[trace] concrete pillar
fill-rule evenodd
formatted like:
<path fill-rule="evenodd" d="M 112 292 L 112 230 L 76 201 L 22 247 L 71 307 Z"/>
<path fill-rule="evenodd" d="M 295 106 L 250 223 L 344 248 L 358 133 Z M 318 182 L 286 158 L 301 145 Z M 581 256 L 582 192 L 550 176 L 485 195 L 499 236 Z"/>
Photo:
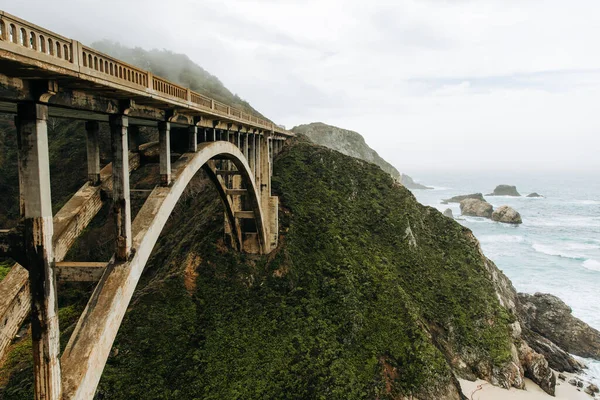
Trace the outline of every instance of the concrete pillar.
<path fill-rule="evenodd" d="M 171 162 L 170 139 L 170 122 L 160 122 L 158 127 L 159 131 L 159 148 L 160 168 L 161 184 L 164 186 L 168 186 L 171 182 Z"/>
<path fill-rule="evenodd" d="M 248 158 L 247 158 L 252 176 L 253 181 L 254 179 L 255 165 L 255 134 L 249 134 L 248 137 Z"/>
<path fill-rule="evenodd" d="M 217 140 L 217 129 L 215 128 L 213 128 L 211 133 L 211 137 L 210 137 L 209 141 L 213 141 L 213 142 Z"/>
<path fill-rule="evenodd" d="M 197 126 L 191 126 L 189 127 L 188 128 L 188 151 L 191 152 L 197 152 L 197 147 L 198 139 L 197 141 L 198 134 L 198 130 Z"/>
<path fill-rule="evenodd" d="M 132 218 L 130 200 L 129 171 L 128 142 L 128 117 L 120 115 L 112 115 L 109 120 L 111 132 L 111 144 L 113 159 L 112 170 L 113 168 L 113 210 L 117 232 L 116 249 L 116 256 L 118 260 L 123 261 L 128 259 L 131 249 L 132 242 L 131 223 Z"/>
<path fill-rule="evenodd" d="M 99 141 L 99 123 L 96 121 L 86 121 L 85 126 L 87 137 L 87 157 L 88 175 L 88 179 L 91 185 L 96 186 L 100 184 L 100 164 Z"/>
<path fill-rule="evenodd" d="M 256 137 L 255 147 L 256 149 L 255 172 L 255 181 L 257 189 L 259 192 L 259 197 L 262 190 L 262 186 L 261 185 L 262 181 L 262 177 L 261 150 L 263 139 L 263 134 L 259 133 Z"/>
<path fill-rule="evenodd" d="M 273 158 L 273 138 L 269 138 L 268 144 L 269 158 L 269 182 L 272 175 L 273 167 L 274 156 Z"/>
<path fill-rule="evenodd" d="M 242 151 L 246 160 L 248 160 L 249 152 L 249 134 L 247 133 L 245 134 L 244 135 L 242 141 L 243 141 L 242 146 L 243 146 Z"/>
<path fill-rule="evenodd" d="M 19 150 L 19 168 L 22 178 L 21 192 L 24 204 L 24 237 L 31 293 L 31 321 L 34 370 L 34 392 L 36 400 L 59 400 L 61 396 L 61 375 L 59 357 L 60 350 L 56 287 L 56 280 L 54 272 L 53 227 L 47 129 L 48 106 L 39 104 L 27 103 L 18 105 L 17 123 Z"/>

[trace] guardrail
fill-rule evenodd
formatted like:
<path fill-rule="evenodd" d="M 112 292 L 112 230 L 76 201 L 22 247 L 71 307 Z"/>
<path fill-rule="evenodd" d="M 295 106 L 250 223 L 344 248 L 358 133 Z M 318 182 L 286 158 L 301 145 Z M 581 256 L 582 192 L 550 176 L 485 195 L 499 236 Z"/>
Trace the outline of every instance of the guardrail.
<path fill-rule="evenodd" d="M 149 72 L 121 61 L 83 45 L 76 41 L 57 34 L 0 10 L 0 48 L 8 49 L 22 55 L 39 60 L 95 78 L 111 82 L 137 91 L 141 90 L 152 96 L 158 95 L 178 103 L 184 103 L 190 107 L 215 112 L 219 115 L 226 115 L 229 119 L 256 125 L 273 131 L 280 128 L 272 122 L 244 112 L 184 87 L 168 81 Z"/>

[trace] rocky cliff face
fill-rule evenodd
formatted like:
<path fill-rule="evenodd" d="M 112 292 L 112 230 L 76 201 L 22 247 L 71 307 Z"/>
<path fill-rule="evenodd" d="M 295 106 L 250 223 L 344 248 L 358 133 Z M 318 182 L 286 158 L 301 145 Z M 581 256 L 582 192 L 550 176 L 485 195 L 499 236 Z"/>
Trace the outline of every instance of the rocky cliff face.
<path fill-rule="evenodd" d="M 317 144 L 325 146 L 346 155 L 364 160 L 376 164 L 383 170 L 392 176 L 396 181 L 401 181 L 401 175 L 397 169 L 379 156 L 377 152 L 368 146 L 362 135 L 356 132 L 318 122 L 309 124 L 301 125 L 292 128 L 293 132 L 305 135 L 312 141 Z"/>
<path fill-rule="evenodd" d="M 516 295 L 507 278 L 483 255 L 470 231 L 432 208 L 420 205 L 409 191 L 376 166 L 298 139 L 287 145 L 275 162 L 274 192 L 281 197 L 280 246 L 268 256 L 249 256 L 232 251 L 223 241 L 223 210 L 216 193 L 202 176 L 197 177 L 187 196 L 182 198 L 158 242 L 120 331 L 100 385 L 99 397 L 114 399 L 149 398 L 320 398 L 461 399 L 460 388 L 454 376 L 485 379 L 504 387 L 522 387 L 525 373 L 550 386 L 552 382 L 545 374 L 544 358 L 524 348 L 514 308 Z M 5 400 L 31 398 L 31 368 L 26 341 L 10 355 L 12 368 L 0 370 Z M 61 327 L 65 340 L 86 296 L 79 291 L 77 297 L 61 288 Z M 78 261 L 99 256 L 92 238 L 112 219 L 105 213 L 98 217 L 76 247 Z M 153 168 L 137 171 L 131 182 L 150 182 L 159 175 Z"/>

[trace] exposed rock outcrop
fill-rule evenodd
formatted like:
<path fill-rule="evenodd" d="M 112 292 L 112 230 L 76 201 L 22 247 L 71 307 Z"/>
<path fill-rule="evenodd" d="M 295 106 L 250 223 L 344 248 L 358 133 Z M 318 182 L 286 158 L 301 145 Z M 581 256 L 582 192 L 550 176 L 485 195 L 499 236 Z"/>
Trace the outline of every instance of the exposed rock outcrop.
<path fill-rule="evenodd" d="M 491 215 L 492 220 L 503 223 L 514 224 L 522 224 L 522 219 L 520 215 L 517 211 L 510 207 L 506 205 L 497 208 Z"/>
<path fill-rule="evenodd" d="M 532 198 L 539 198 L 544 197 L 536 192 L 534 192 L 529 194 L 525 197 Z"/>
<path fill-rule="evenodd" d="M 402 185 L 409 189 L 426 190 L 434 189 L 433 188 L 421 184 L 414 181 L 413 178 L 405 174 L 403 174 L 402 173 L 400 183 L 401 181 Z"/>
<path fill-rule="evenodd" d="M 555 394 L 556 377 L 553 372 L 544 356 L 536 352 L 524 342 L 522 342 L 519 352 L 519 358 L 524 370 L 524 375 L 535 383 L 548 394 L 554 396 Z"/>
<path fill-rule="evenodd" d="M 318 122 L 300 125 L 292 128 L 293 132 L 305 135 L 315 143 L 329 148 L 338 151 L 343 154 L 376 164 L 384 171 L 391 175 L 395 180 L 403 182 L 403 177 L 397 169 L 385 160 L 374 150 L 367 144 L 363 136 L 354 131 L 348 130 Z M 411 187 L 404 185 L 409 189 Z"/>
<path fill-rule="evenodd" d="M 447 208 L 443 213 L 444 216 L 454 219 L 453 213 L 451 209 L 449 208 Z"/>
<path fill-rule="evenodd" d="M 484 197 L 483 197 L 482 193 L 476 193 L 472 194 L 455 196 L 451 198 L 443 200 L 442 203 L 443 204 L 455 203 L 459 203 L 463 200 L 468 199 L 475 199 L 483 201 L 485 201 Z"/>
<path fill-rule="evenodd" d="M 499 185 L 495 188 L 493 193 L 486 195 L 489 196 L 513 196 L 517 197 L 521 196 L 518 191 L 517 192 L 516 186 L 506 185 L 502 184 L 504 185 Z"/>
<path fill-rule="evenodd" d="M 522 323 L 522 337 L 532 349 L 541 354 L 546 358 L 550 367 L 558 371 L 568 372 L 573 373 L 581 371 L 585 366 L 576 360 L 568 353 L 549 340 L 538 333 L 533 331 L 526 325 Z"/>
<path fill-rule="evenodd" d="M 521 315 L 524 322 L 527 327 L 550 340 L 564 350 L 568 352 L 582 357 L 600 359 L 600 332 L 572 315 L 572 310 L 559 298 L 550 294 L 537 293 L 534 295 L 519 293 L 519 298 L 521 306 Z"/>
<path fill-rule="evenodd" d="M 493 211 L 493 206 L 488 202 L 476 199 L 468 198 L 460 202 L 460 207 L 462 215 L 469 216 L 474 216 L 478 217 L 491 218 Z"/>

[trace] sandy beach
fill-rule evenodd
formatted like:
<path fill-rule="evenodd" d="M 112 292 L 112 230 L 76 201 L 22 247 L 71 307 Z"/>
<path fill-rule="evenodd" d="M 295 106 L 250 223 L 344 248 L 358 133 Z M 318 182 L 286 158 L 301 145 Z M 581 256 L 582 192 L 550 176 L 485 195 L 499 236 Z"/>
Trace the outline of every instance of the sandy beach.
<path fill-rule="evenodd" d="M 556 391 L 556 397 L 552 397 L 546 393 L 530 380 L 526 378 L 526 390 L 521 390 L 512 388 L 508 390 L 493 386 L 486 381 L 480 380 L 473 382 L 463 379 L 459 379 L 464 395 L 471 400 L 549 400 L 553 399 L 566 400 L 590 400 L 593 398 L 582 391 L 578 391 L 575 387 L 564 381 L 557 382 Z"/>

